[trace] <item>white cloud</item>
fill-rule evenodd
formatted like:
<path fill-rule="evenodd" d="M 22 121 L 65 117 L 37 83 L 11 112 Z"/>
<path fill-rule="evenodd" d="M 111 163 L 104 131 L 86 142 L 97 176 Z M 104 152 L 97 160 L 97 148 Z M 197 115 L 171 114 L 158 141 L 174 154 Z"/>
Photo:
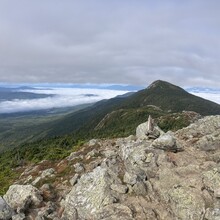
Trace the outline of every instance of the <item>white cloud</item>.
<path fill-rule="evenodd" d="M 93 103 L 103 99 L 108 99 L 126 93 L 126 91 L 107 90 L 95 89 L 87 89 L 65 88 L 53 88 L 51 89 L 28 90 L 24 90 L 24 91 L 33 93 L 53 95 L 52 97 L 43 98 L 37 99 L 27 99 L 25 100 L 17 99 L 10 101 L 6 101 L 0 102 L 0 113 L 8 113 L 28 111 L 48 109 L 55 108 L 75 106 L 81 104 L 89 103 Z M 95 95 L 90 97 L 90 94 Z"/>
<path fill-rule="evenodd" d="M 197 89 L 197 91 L 188 91 L 192 94 L 203 98 L 217 103 L 220 104 L 220 90 L 216 90 L 202 89 Z"/>

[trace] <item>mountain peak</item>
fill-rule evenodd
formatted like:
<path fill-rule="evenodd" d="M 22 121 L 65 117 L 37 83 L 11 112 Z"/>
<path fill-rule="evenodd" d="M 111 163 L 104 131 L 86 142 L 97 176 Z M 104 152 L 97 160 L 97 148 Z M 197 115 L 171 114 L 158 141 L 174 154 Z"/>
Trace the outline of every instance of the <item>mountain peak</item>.
<path fill-rule="evenodd" d="M 184 91 L 182 88 L 170 83 L 166 81 L 160 80 L 156 80 L 147 87 L 148 91 L 150 89 L 158 89 L 156 88 L 161 89 L 166 89 L 179 90 Z"/>
<path fill-rule="evenodd" d="M 170 84 L 168 82 L 160 80 L 157 80 L 153 82 L 147 87 L 149 88 L 153 88 L 159 86 L 163 84 Z"/>
<path fill-rule="evenodd" d="M 220 110 L 220 105 L 193 95 L 189 93 L 182 88 L 165 81 L 157 80 L 152 83 L 145 89 L 140 91 L 129 97 L 125 102 L 123 108 L 127 107 L 128 108 L 133 108 L 142 107 L 146 106 L 153 105 L 158 107 L 164 111 L 169 112 L 180 112 L 184 110 L 189 111 L 194 111 L 199 113 L 202 115 L 214 115 L 219 114 Z"/>
<path fill-rule="evenodd" d="M 157 80 L 155 81 L 148 86 L 146 90 L 150 92 L 164 92 L 183 93 L 187 92 L 184 89 L 171 83 L 161 80 Z"/>

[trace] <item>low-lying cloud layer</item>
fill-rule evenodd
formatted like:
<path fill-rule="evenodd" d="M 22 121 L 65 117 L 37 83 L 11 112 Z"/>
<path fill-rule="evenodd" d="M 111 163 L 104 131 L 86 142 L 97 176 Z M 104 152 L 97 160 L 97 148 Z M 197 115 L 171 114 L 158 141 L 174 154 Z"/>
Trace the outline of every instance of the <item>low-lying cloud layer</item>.
<path fill-rule="evenodd" d="M 98 89 L 92 88 L 70 88 L 62 87 L 56 88 L 52 87 L 48 88 L 43 87 L 39 88 L 27 89 L 21 89 L 17 90 L 12 89 L 11 91 L 26 92 L 36 94 L 41 94 L 48 95 L 48 97 L 44 98 L 20 99 L 15 99 L 8 101 L 4 101 L 0 102 L 0 114 L 5 113 L 27 112 L 30 111 L 45 110 L 57 108 L 70 107 L 74 106 L 89 103 L 93 103 L 105 99 L 113 98 L 113 97 L 127 93 L 128 91 L 117 90 L 103 89 L 103 86 Z M 188 88 L 187 91 L 193 94 L 220 104 L 220 90 L 210 89 L 206 88 Z M 114 88 L 121 87 L 115 85 Z M 129 91 L 134 91 L 133 89 Z"/>
<path fill-rule="evenodd" d="M 21 112 L 30 111 L 43 110 L 55 108 L 69 107 L 87 103 L 93 103 L 103 99 L 108 99 L 126 93 L 126 91 L 97 89 L 87 89 L 67 88 L 55 88 L 51 89 L 43 89 L 25 90 L 23 91 L 41 94 L 45 94 L 54 95 L 51 97 L 36 99 L 15 99 L 10 101 L 6 101 L 0 102 L 0 113 L 8 113 Z"/>
<path fill-rule="evenodd" d="M 142 0 L 138 1 L 130 0 L 111 0 L 107 1 L 99 0 L 82 0 L 78 1 L 72 0 L 18 0 L 1 0 L 0 5 L 0 82 L 42 82 L 103 83 L 120 83 L 142 85 L 147 85 L 159 78 L 181 86 L 220 86 L 220 27 L 220 0 L 187 0 L 183 1 L 175 0 L 162 0 L 154 1 Z"/>
<path fill-rule="evenodd" d="M 220 104 L 220 90 L 215 90 L 205 89 L 199 88 L 201 89 L 189 89 L 189 91 L 190 93 L 203 98 L 217 103 Z"/>

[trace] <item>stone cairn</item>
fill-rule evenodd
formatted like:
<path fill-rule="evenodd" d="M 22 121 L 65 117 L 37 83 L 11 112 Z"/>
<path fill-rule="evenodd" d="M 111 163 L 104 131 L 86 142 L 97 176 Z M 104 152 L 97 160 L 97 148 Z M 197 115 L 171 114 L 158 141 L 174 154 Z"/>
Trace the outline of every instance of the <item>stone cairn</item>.
<path fill-rule="evenodd" d="M 154 119 L 150 116 L 152 115 L 149 115 L 147 123 L 147 128 L 145 133 L 149 140 L 150 139 L 155 139 L 159 137 L 160 136 L 160 132 L 157 126 L 155 126 Z"/>
<path fill-rule="evenodd" d="M 137 138 L 144 139 L 155 139 L 159 137 L 160 135 L 164 133 L 155 123 L 153 118 L 149 114 L 148 121 L 139 125 L 136 130 L 136 134 Z"/>
<path fill-rule="evenodd" d="M 152 115 L 149 115 L 147 125 L 147 130 L 149 131 L 153 131 L 154 129 L 154 119 L 150 116 Z"/>

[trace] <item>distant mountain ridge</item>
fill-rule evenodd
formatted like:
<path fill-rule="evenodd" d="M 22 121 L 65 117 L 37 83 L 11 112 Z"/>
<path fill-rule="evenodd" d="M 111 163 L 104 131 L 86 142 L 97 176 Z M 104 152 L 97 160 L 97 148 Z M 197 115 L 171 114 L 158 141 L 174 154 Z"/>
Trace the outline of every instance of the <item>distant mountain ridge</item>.
<path fill-rule="evenodd" d="M 19 135 L 16 135 L 16 130 L 11 131 L 7 130 L 7 145 L 12 139 L 12 147 L 17 141 L 16 137 L 29 142 L 45 138 L 66 135 L 71 135 L 71 138 L 78 140 L 88 139 L 92 137 L 113 137 L 126 136 L 135 132 L 137 125 L 147 120 L 148 116 L 151 115 L 155 118 L 164 117 L 173 113 L 180 113 L 183 111 L 195 111 L 203 116 L 210 115 L 220 115 L 220 105 L 216 103 L 209 101 L 191 94 L 179 87 L 165 81 L 157 80 L 147 87 L 147 88 L 126 96 L 120 96 L 107 100 L 103 100 L 98 102 L 93 105 L 63 116 L 54 120 L 47 120 L 39 125 L 35 124 L 29 127 L 25 127 L 26 132 L 22 132 L 22 126 L 19 126 Z M 185 118 L 186 117 L 180 117 L 179 122 L 174 125 L 179 128 L 182 126 L 186 126 L 189 124 Z M 166 125 L 166 129 L 171 129 L 173 125 L 171 122 L 169 126 Z M 4 137 L 0 140 L 2 145 L 4 142 Z M 166 120 L 170 120 L 169 116 Z"/>
<path fill-rule="evenodd" d="M 91 89 L 106 89 L 113 90 L 132 91 L 137 91 L 144 88 L 143 86 L 139 86 L 122 84 L 77 84 L 59 83 L 41 83 L 23 84 L 4 84 L 0 83 L 0 90 L 3 89 L 25 89 L 23 90 L 32 89 L 32 90 L 35 89 L 37 87 L 39 91 L 39 88 L 47 89 L 54 88 L 73 88 L 86 89 L 84 88 Z"/>
<path fill-rule="evenodd" d="M 102 119 L 108 114 L 114 111 L 114 118 L 109 117 L 109 119 L 114 126 L 116 130 L 121 127 L 126 130 L 126 126 L 131 127 L 135 127 L 136 123 L 140 123 L 141 121 L 145 121 L 149 114 L 155 115 L 155 117 L 170 113 L 186 111 L 194 111 L 204 116 L 207 115 L 216 115 L 220 114 L 220 106 L 216 103 L 209 101 L 191 94 L 179 87 L 165 81 L 157 80 L 151 84 L 145 89 L 139 91 L 127 97 L 118 97 L 98 102 L 90 107 L 69 115 L 65 118 L 61 119 L 50 131 L 50 135 L 54 134 L 58 135 L 76 131 L 84 133 L 83 129 L 87 132 L 92 132 Z M 58 132 L 59 123 L 61 128 Z M 157 109 L 151 107 L 156 105 Z M 131 122 L 131 117 L 134 122 Z"/>
<path fill-rule="evenodd" d="M 211 101 L 207 100 L 191 94 L 186 91 L 180 87 L 167 82 L 161 80 L 157 80 L 148 86 L 147 88 L 136 93 L 127 100 L 125 101 L 124 106 L 136 107 L 138 106 L 153 105 L 157 106 L 166 111 L 175 112 L 179 112 L 184 110 L 187 111 L 194 111 L 203 115 L 215 115 L 220 114 L 220 105 Z"/>
<path fill-rule="evenodd" d="M 0 88 L 0 101 L 11 101 L 17 99 L 23 99 L 21 100 L 28 99 L 37 99 L 42 98 L 53 97 L 53 95 L 49 94 L 40 94 L 34 93 L 23 91 L 21 91 L 13 89 L 4 88 Z"/>

